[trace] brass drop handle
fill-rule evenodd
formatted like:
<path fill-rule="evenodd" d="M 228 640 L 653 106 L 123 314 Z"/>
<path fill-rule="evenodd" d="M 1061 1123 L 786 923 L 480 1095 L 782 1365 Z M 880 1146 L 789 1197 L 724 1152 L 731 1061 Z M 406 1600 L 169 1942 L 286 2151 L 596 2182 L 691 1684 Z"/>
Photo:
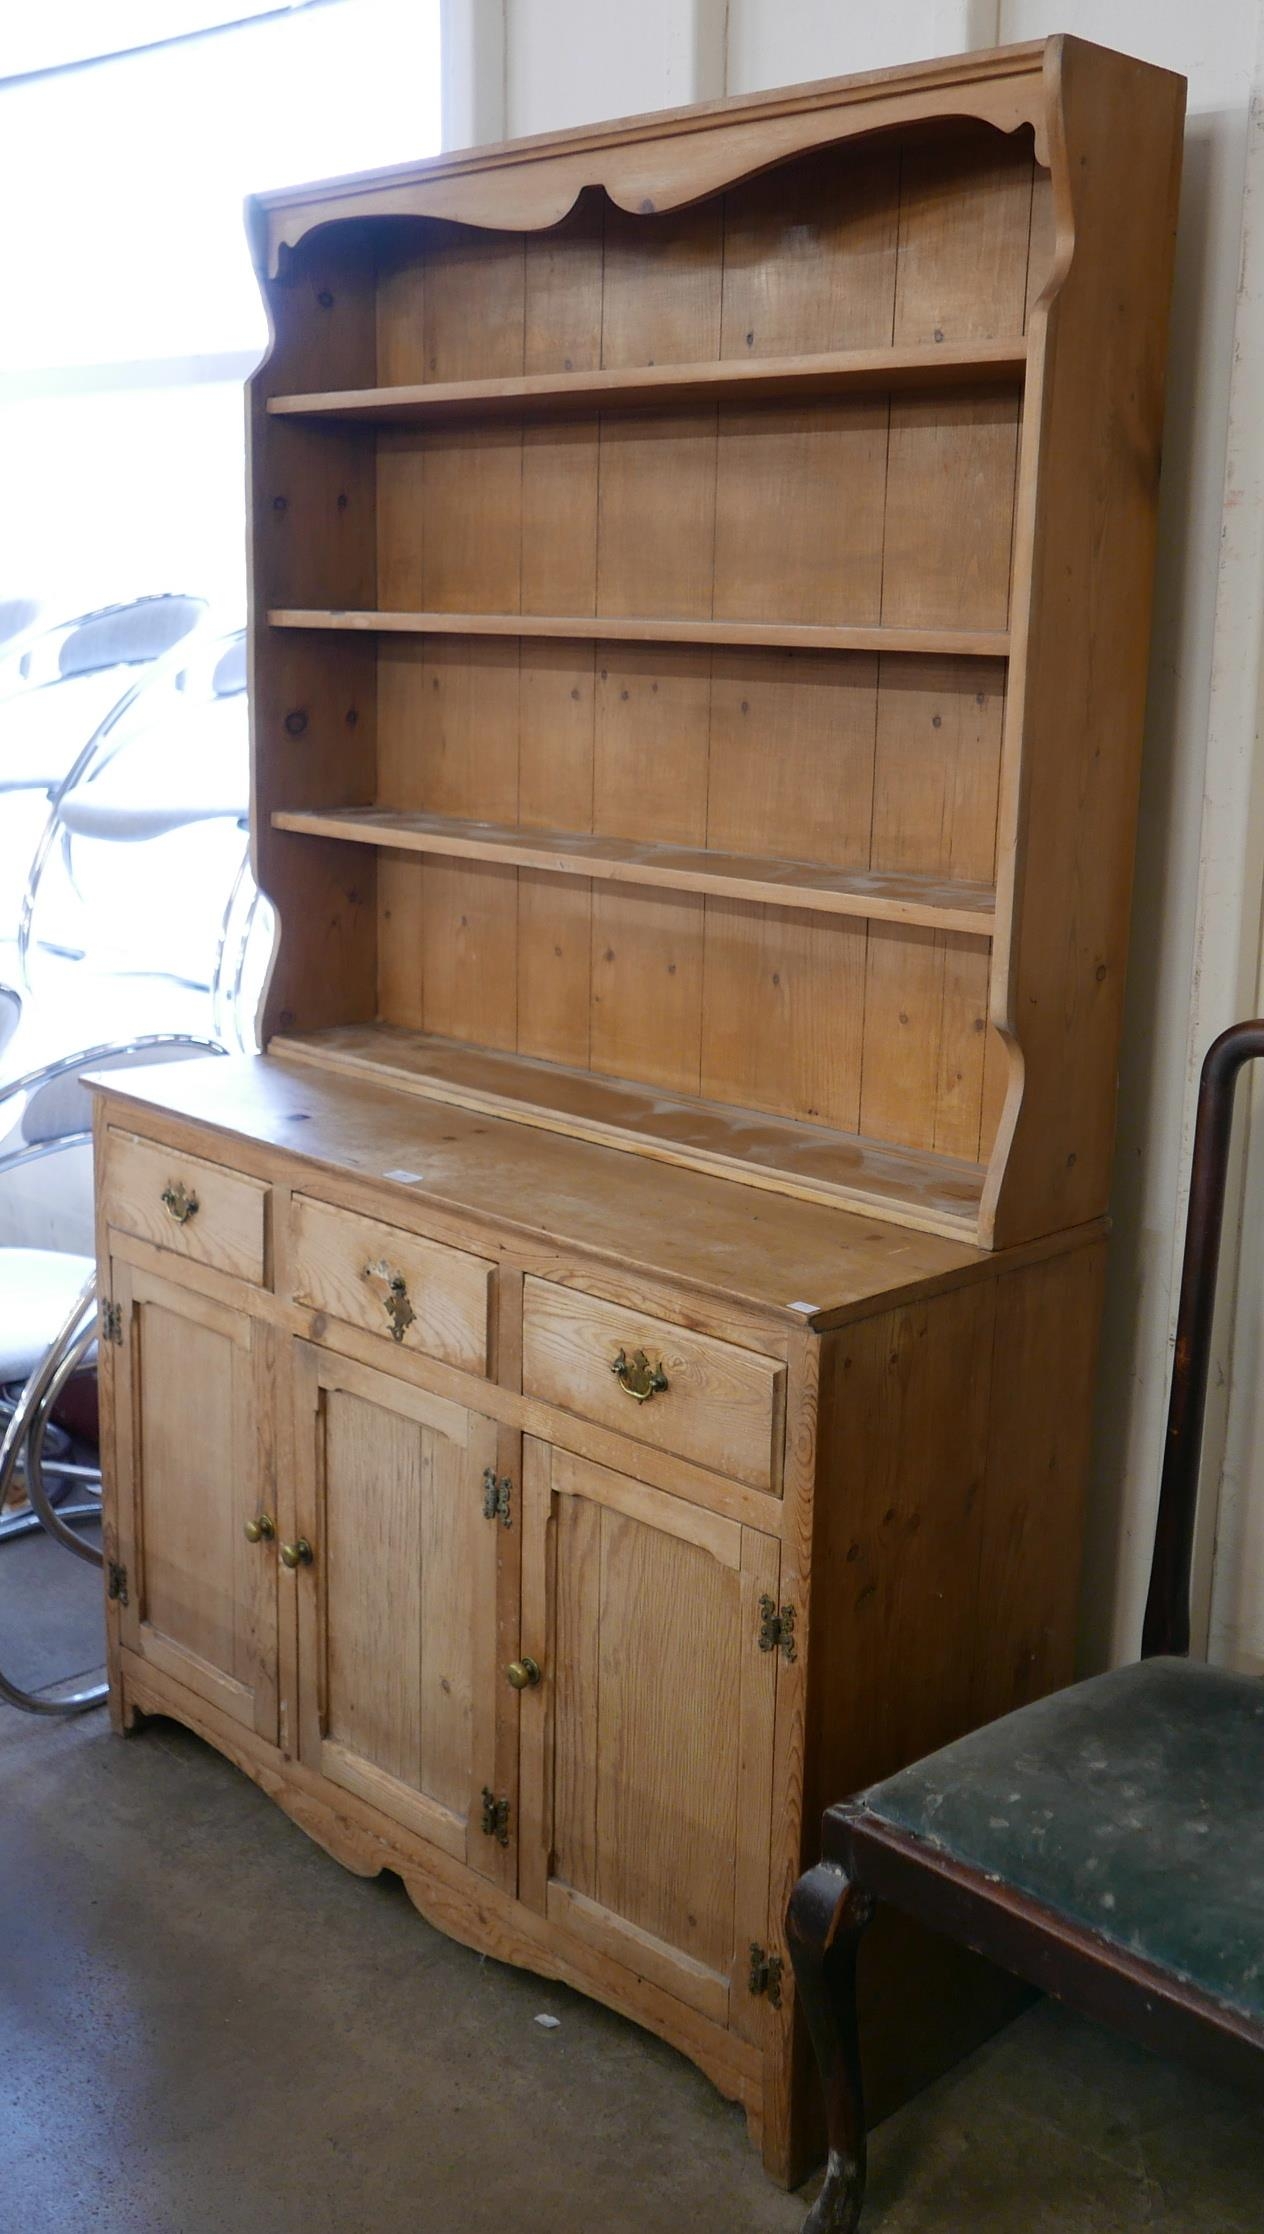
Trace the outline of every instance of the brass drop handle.
<path fill-rule="evenodd" d="M 271 1541 L 275 1536 L 275 1522 L 270 1514 L 263 1512 L 244 1523 L 244 1533 L 248 1541 L 254 1545 L 262 1541 Z"/>
<path fill-rule="evenodd" d="M 312 1563 L 313 1555 L 311 1545 L 305 1537 L 301 1537 L 292 1543 L 282 1543 L 279 1548 L 281 1561 L 288 1569 L 293 1570 Z"/>
<path fill-rule="evenodd" d="M 622 1347 L 611 1364 L 611 1369 L 623 1390 L 637 1402 L 643 1403 L 652 1399 L 655 1394 L 667 1390 L 669 1383 L 661 1361 L 652 1368 L 644 1350 L 638 1350 L 630 1361 Z"/>
<path fill-rule="evenodd" d="M 196 1214 L 199 1208 L 199 1200 L 196 1194 L 187 1190 L 182 1182 L 168 1182 L 160 1198 L 173 1220 L 180 1225 L 187 1224 Z"/>
<path fill-rule="evenodd" d="M 389 1322 L 392 1340 L 401 1343 L 408 1328 L 417 1317 L 408 1294 L 405 1277 L 401 1272 L 392 1270 L 384 1259 L 376 1264 L 365 1266 L 363 1275 L 364 1279 L 379 1287 L 383 1306 Z"/>
<path fill-rule="evenodd" d="M 541 1677 L 540 1665 L 530 1656 L 524 1656 L 508 1664 L 505 1671 L 508 1682 L 516 1690 L 521 1691 L 539 1684 Z"/>

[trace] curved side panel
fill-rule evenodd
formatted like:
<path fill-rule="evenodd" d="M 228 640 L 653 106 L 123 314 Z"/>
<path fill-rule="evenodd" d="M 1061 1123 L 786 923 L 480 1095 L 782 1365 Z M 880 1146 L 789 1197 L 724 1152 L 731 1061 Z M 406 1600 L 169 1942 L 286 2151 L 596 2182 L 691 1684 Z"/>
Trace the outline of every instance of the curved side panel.
<path fill-rule="evenodd" d="M 998 908 L 992 1020 L 1011 1050 L 1007 1098 L 984 1200 L 984 1239 L 1003 1247 L 1097 1218 L 1108 1206 L 1148 655 L 1167 330 L 1180 167 L 1184 82 L 1166 72 L 1068 40 L 1050 43 L 1052 145 L 1057 244 L 1052 277 L 1031 323 L 1025 439 L 1014 573 L 1026 606 L 1015 606 Z"/>

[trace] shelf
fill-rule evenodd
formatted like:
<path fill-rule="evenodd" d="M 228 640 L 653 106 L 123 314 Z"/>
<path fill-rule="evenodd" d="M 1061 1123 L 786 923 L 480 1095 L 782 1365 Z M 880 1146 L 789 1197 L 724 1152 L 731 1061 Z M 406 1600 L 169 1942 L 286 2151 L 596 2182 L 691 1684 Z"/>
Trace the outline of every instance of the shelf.
<path fill-rule="evenodd" d="M 573 1137 L 580 1137 L 805 1199 L 835 1202 L 900 1225 L 976 1239 L 985 1169 L 973 1163 L 903 1148 L 760 1112 L 690 1098 L 517 1055 L 473 1047 L 397 1026 L 370 1024 L 274 1035 L 267 1050 L 271 1054 Z"/>
<path fill-rule="evenodd" d="M 831 394 L 928 385 L 991 385 L 1022 380 L 1026 364 L 1026 341 L 1016 338 L 963 344 L 925 344 L 759 359 L 527 375 L 470 381 L 342 390 L 273 397 L 266 403 L 269 414 L 332 421 L 394 425 L 478 417 L 557 414 L 587 407 L 645 408 L 675 402 L 698 404 L 823 397 Z"/>
<path fill-rule="evenodd" d="M 994 930 L 995 893 L 982 884 L 727 853 L 677 845 L 515 827 L 376 808 L 280 810 L 270 816 L 275 829 L 427 854 L 499 863 L 558 874 L 721 895 L 732 899 L 936 928 L 988 938 Z"/>
<path fill-rule="evenodd" d="M 266 618 L 273 628 L 328 632 L 428 634 L 663 643 L 690 643 L 751 648 L 773 648 L 1005 658 L 1009 651 L 1009 632 L 939 630 L 874 626 L 847 626 L 647 617 L 573 616 L 497 613 L 347 611 L 342 609 L 273 609 Z"/>

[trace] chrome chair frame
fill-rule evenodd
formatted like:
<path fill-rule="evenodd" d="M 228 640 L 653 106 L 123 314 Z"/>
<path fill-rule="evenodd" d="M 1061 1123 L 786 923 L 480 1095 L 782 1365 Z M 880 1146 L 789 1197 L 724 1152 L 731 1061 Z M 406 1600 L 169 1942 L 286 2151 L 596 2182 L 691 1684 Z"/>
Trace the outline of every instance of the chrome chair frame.
<path fill-rule="evenodd" d="M 69 1379 L 85 1363 L 97 1338 L 97 1284 L 95 1271 L 81 1288 L 50 1345 L 15 1397 L 0 1448 L 0 1545 L 42 1528 L 66 1549 L 98 1568 L 102 1566 L 102 1550 L 86 1541 L 71 1523 L 99 1516 L 100 1471 L 45 1453 L 53 1412 Z M 128 1042 L 104 1043 L 46 1064 L 0 1086 L 0 1108 L 19 1095 L 30 1097 L 45 1087 L 106 1062 L 123 1067 L 118 1058 L 140 1057 L 152 1049 L 176 1046 L 215 1055 L 227 1052 L 219 1041 L 173 1032 L 142 1035 Z M 0 1698 L 22 1710 L 46 1716 L 67 1716 L 85 1711 L 104 1702 L 108 1687 L 104 1682 L 52 1698 L 28 1691 L 0 1670 Z M 48 1157 L 91 1145 L 91 1131 L 82 1129 L 27 1143 L 0 1157 L 0 1182 L 15 1170 Z M 9 1498 L 20 1466 L 28 1510 L 9 1511 Z M 65 1503 L 77 1485 L 89 1492 L 87 1503 Z M 70 1485 L 59 1493 L 49 1490 L 47 1476 Z"/>
<path fill-rule="evenodd" d="M 64 827 L 62 816 L 64 802 L 71 793 L 101 772 L 126 744 L 126 736 L 110 737 L 141 697 L 168 677 L 187 666 L 193 640 L 202 636 L 198 628 L 149 664 L 98 724 L 71 767 L 49 795 L 49 812 L 28 870 L 18 925 L 18 959 L 22 985 L 30 991 L 34 916 L 40 887 L 52 851 L 59 838 L 63 864 L 73 890 L 75 884 L 70 833 Z M 244 636 L 244 630 L 234 629 L 213 640 L 200 639 L 208 658 L 216 642 L 226 650 Z M 224 935 L 216 949 L 215 972 L 222 968 Z M 230 908 L 240 883 L 240 870 L 230 893 Z M 212 1008 L 216 1008 L 216 978 L 212 978 Z"/>

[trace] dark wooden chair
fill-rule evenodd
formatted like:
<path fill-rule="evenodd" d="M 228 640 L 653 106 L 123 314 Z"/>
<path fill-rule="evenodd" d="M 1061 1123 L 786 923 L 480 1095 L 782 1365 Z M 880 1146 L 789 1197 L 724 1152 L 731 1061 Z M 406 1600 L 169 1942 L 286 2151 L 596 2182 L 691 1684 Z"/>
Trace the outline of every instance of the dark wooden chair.
<path fill-rule="evenodd" d="M 1022 1708 L 826 1812 L 821 1863 L 801 1877 L 790 1902 L 788 1932 L 794 1970 L 824 2082 L 829 2124 L 828 2175 L 804 2234 L 853 2234 L 864 2202 L 866 2142 L 855 1996 L 857 1950 L 876 1901 L 888 1902 L 1096 2019 L 1259 2090 L 1264 2073 L 1264 1682 L 1189 1661 L 1189 1577 L 1235 1080 L 1243 1063 L 1264 1055 L 1264 1020 L 1230 1028 L 1210 1048 L 1202 1070 L 1158 1524 L 1140 1661 Z"/>

